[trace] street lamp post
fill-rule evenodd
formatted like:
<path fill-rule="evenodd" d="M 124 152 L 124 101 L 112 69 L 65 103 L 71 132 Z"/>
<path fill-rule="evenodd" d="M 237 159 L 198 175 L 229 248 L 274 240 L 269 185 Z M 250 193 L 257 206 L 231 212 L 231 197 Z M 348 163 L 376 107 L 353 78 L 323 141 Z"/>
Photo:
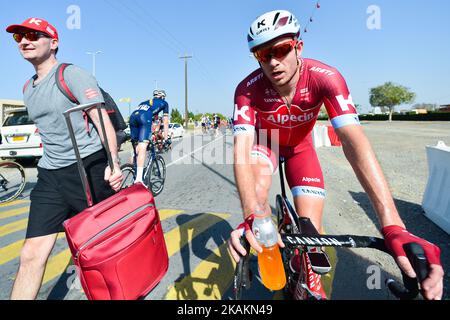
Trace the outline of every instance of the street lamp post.
<path fill-rule="evenodd" d="M 185 125 L 187 129 L 188 127 L 188 104 L 188 59 L 192 58 L 194 56 L 190 56 L 186 55 L 181 57 L 180 58 L 180 59 L 184 59 L 185 65 Z"/>
<path fill-rule="evenodd" d="M 97 54 L 101 54 L 103 52 L 101 51 L 97 51 L 95 52 L 85 52 L 87 53 L 85 54 L 92 55 L 93 61 L 93 71 L 92 73 L 95 78 L 96 72 L 96 56 Z"/>

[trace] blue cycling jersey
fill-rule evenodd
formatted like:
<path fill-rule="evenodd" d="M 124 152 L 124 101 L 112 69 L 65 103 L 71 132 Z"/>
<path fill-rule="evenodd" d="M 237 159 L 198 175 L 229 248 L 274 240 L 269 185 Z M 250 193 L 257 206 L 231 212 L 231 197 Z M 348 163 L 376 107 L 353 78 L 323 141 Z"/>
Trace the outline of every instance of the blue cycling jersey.
<path fill-rule="evenodd" d="M 141 142 L 150 141 L 152 130 L 152 119 L 156 116 L 162 111 L 164 115 L 168 115 L 168 111 L 169 107 L 167 102 L 165 100 L 158 98 L 153 99 L 142 102 L 130 117 L 130 122 L 131 140 Z"/>
<path fill-rule="evenodd" d="M 164 100 L 159 98 L 152 98 L 154 99 L 147 100 L 141 103 L 136 110 L 137 111 L 146 111 L 151 114 L 152 118 L 153 117 L 157 115 L 162 111 L 164 115 L 169 113 L 169 107 L 168 103 Z"/>

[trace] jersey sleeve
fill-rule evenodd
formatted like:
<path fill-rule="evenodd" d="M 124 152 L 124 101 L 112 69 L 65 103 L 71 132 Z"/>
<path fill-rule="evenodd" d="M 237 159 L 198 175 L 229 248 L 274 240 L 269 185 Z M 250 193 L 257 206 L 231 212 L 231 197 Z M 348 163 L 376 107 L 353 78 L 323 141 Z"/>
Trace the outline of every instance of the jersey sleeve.
<path fill-rule="evenodd" d="M 331 122 L 333 127 L 336 129 L 351 125 L 358 125 L 360 124 L 357 111 L 345 80 L 341 74 L 335 69 L 332 74 L 323 75 L 321 81 L 323 82 L 324 94 L 324 103 Z"/>
<path fill-rule="evenodd" d="M 165 100 L 164 102 L 163 115 L 167 115 L 168 117 L 169 113 L 169 106 L 167 102 Z"/>
<path fill-rule="evenodd" d="M 104 99 L 96 80 L 93 76 L 86 71 L 74 65 L 70 65 L 64 72 L 65 76 L 65 80 L 72 93 L 77 99 L 80 104 L 100 103 L 104 103 Z"/>
<path fill-rule="evenodd" d="M 253 135 L 255 131 L 255 122 L 256 114 L 255 110 L 251 107 L 251 103 L 250 94 L 244 90 L 241 90 L 242 84 L 236 89 L 235 98 L 235 106 L 233 120 L 233 130 L 235 136 L 243 134 Z"/>

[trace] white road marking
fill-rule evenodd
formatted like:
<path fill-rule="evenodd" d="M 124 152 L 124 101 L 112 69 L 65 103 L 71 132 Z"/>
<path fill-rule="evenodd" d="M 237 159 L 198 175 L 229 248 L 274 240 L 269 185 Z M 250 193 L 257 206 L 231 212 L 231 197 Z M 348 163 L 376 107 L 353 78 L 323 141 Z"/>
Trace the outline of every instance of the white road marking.
<path fill-rule="evenodd" d="M 178 159 L 174 161 L 167 165 L 166 164 L 166 168 L 167 168 L 184 159 L 187 157 L 188 157 L 211 144 L 222 138 L 223 138 L 223 136 L 219 136 L 219 137 L 207 144 L 199 148 L 198 148 L 190 153 L 185 155 Z"/>

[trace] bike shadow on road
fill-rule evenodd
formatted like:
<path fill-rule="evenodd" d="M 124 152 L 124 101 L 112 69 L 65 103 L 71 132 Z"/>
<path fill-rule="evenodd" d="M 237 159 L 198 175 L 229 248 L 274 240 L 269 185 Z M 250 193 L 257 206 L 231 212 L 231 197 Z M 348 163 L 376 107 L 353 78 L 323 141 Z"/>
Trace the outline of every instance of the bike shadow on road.
<path fill-rule="evenodd" d="M 406 201 L 394 198 L 394 201 L 399 213 L 409 232 L 417 236 L 425 239 L 437 245 L 441 248 L 441 258 L 444 270 L 446 273 L 444 280 L 444 287 L 446 292 L 445 297 L 449 299 L 450 281 L 450 236 L 447 234 L 424 215 L 424 211 L 421 205 L 416 203 Z M 380 228 L 379 220 L 372 206 L 369 198 L 365 192 L 356 192 L 348 191 L 353 198 L 377 227 Z"/>
<path fill-rule="evenodd" d="M 370 250 L 368 249 L 356 249 L 340 248 L 335 251 L 336 260 L 332 262 L 332 271 L 327 275 L 322 277 L 322 281 L 327 293 L 332 300 L 391 300 L 395 298 L 389 291 L 385 284 L 386 279 L 394 279 L 401 282 L 400 272 L 395 274 L 386 271 L 387 263 L 390 264 L 390 268 L 396 268 L 394 260 L 392 258 L 390 262 L 380 261 L 376 258 L 369 260 L 358 254 L 358 250 Z M 329 294 L 331 290 L 331 297 Z"/>
<path fill-rule="evenodd" d="M 222 299 L 222 294 L 226 291 L 229 286 L 229 272 L 235 269 L 231 256 L 229 255 L 226 243 L 232 230 L 230 225 L 224 218 L 208 213 L 196 213 L 194 214 L 181 214 L 175 220 L 180 227 L 180 242 L 182 247 L 180 251 L 183 268 L 184 273 L 179 276 L 174 285 L 176 292 L 176 300 Z M 197 273 L 191 269 L 191 260 L 193 260 L 191 254 L 198 258 L 203 265 L 202 272 Z M 209 229 L 199 228 L 189 222 L 200 218 L 208 219 Z M 194 287 L 198 286 L 198 284 L 202 284 L 203 290 L 199 296 Z M 205 272 L 208 273 L 205 277 L 199 275 Z M 197 265 L 194 260 L 192 265 Z"/>

